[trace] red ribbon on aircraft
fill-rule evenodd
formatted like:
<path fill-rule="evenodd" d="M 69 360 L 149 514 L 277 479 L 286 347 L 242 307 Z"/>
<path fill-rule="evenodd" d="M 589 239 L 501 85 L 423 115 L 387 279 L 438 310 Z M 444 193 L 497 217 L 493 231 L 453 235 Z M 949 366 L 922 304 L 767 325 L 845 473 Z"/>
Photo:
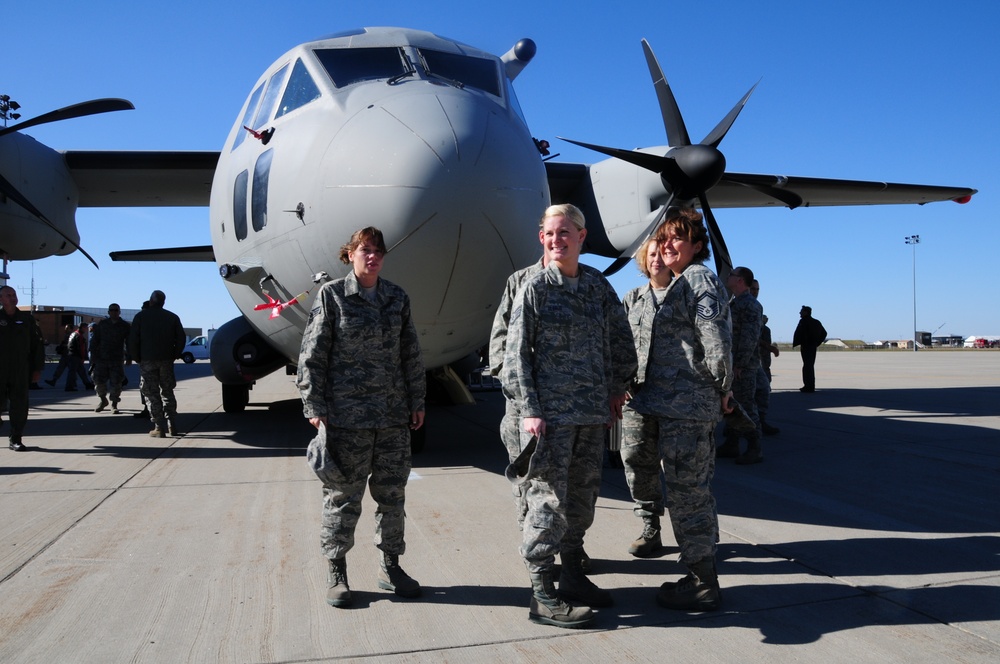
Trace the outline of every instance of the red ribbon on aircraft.
<path fill-rule="evenodd" d="M 266 292 L 263 294 L 268 298 L 268 302 L 255 305 L 254 310 L 259 311 L 270 309 L 271 311 L 269 318 L 273 319 L 279 316 L 284 309 L 298 303 L 300 299 L 304 298 L 311 291 L 306 291 L 299 294 L 286 302 L 282 302 L 273 298 Z"/>
<path fill-rule="evenodd" d="M 255 138 L 259 140 L 263 139 L 263 133 L 256 131 L 245 125 L 242 127 L 251 134 Z"/>

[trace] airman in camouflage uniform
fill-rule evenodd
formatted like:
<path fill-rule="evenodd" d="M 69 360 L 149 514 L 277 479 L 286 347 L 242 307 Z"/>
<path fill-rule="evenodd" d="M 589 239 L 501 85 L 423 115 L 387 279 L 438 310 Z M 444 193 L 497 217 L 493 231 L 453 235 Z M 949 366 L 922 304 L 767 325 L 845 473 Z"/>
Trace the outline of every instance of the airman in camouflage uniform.
<path fill-rule="evenodd" d="M 513 273 L 508 279 L 494 319 L 488 350 L 491 376 L 500 376 L 503 363 L 512 304 L 517 293 L 526 281 L 544 269 L 545 256 L 536 263 Z M 505 411 L 500 426 L 500 437 L 507 450 L 510 462 L 514 461 L 522 450 L 521 419 L 516 407 L 516 403 L 510 398 L 505 398 Z M 523 484 L 516 483 L 512 485 L 518 524 L 522 525 L 527 509 L 524 499 Z"/>
<path fill-rule="evenodd" d="M 109 317 L 102 320 L 93 326 L 90 348 L 90 358 L 97 395 L 101 400 L 95 412 L 102 412 L 108 405 L 110 400 L 113 414 L 119 413 L 118 405 L 125 376 L 124 372 L 125 348 L 130 332 L 130 324 L 121 319 L 119 304 L 112 303 L 108 308 Z"/>
<path fill-rule="evenodd" d="M 538 439 L 524 483 L 527 512 L 523 523 L 521 551 L 534 589 L 528 617 L 533 621 L 565 627 L 578 627 L 593 620 L 590 608 L 569 606 L 564 600 L 580 601 L 590 606 L 611 606 L 612 598 L 583 575 L 581 556 L 585 532 L 593 522 L 595 501 L 600 488 L 604 433 L 613 417 L 621 417 L 621 405 L 636 364 L 631 335 L 617 294 L 599 271 L 578 263 L 586 231 L 582 213 L 572 205 L 555 205 L 546 210 L 539 237 L 551 261 L 547 267 L 528 280 L 514 298 L 501 376 L 505 395 L 515 403 L 525 433 Z M 553 581 L 554 556 L 559 552 L 562 563 L 557 596 Z"/>
<path fill-rule="evenodd" d="M 426 381 L 418 338 L 411 315 L 409 298 L 402 288 L 379 277 L 386 248 L 381 231 L 371 227 L 357 231 L 341 250 L 341 260 L 355 267 L 345 278 L 325 284 L 318 292 L 304 333 L 298 364 L 297 384 L 303 401 L 304 416 L 327 433 L 326 448 L 331 466 L 322 473 L 324 502 L 321 547 L 330 564 L 327 602 L 334 606 L 347 606 L 352 602 L 346 574 L 346 553 L 352 548 L 366 482 L 377 505 L 374 543 L 381 552 L 379 586 L 406 598 L 420 596 L 420 585 L 403 571 L 397 558 L 405 552 L 404 531 L 405 489 L 411 466 L 410 430 L 421 427 L 424 419 Z"/>
<path fill-rule="evenodd" d="M 632 547 L 647 546 L 639 552 L 649 555 L 658 547 L 648 545 L 655 539 L 660 542 L 658 517 L 664 513 L 664 500 L 659 478 L 661 468 L 666 484 L 666 502 L 674 535 L 681 550 L 679 561 L 691 571 L 681 582 L 664 584 L 656 599 L 664 607 L 689 610 L 712 610 L 721 601 L 715 565 L 718 524 L 716 505 L 710 486 L 714 471 L 714 430 L 728 401 L 728 392 L 733 379 L 731 328 L 727 294 L 717 275 L 700 263 L 708 257 L 707 235 L 700 214 L 690 208 L 672 211 L 657 234 L 644 246 L 640 266 L 651 278 L 650 284 L 628 291 L 623 302 L 637 347 L 638 369 L 624 413 L 622 455 L 637 514 L 645 521 L 644 533 Z M 669 270 L 673 278 L 663 276 L 663 267 Z"/>
<path fill-rule="evenodd" d="M 759 344 L 763 313 L 762 307 L 753 296 L 749 289 L 754 279 L 752 271 L 746 267 L 735 267 L 727 279 L 727 287 L 733 295 L 730 305 L 732 319 L 733 341 L 732 347 L 735 376 L 732 389 L 736 401 L 743 407 L 755 426 L 755 432 L 744 434 L 748 442 L 746 453 L 740 454 L 740 434 L 728 427 L 724 431 L 725 443 L 716 451 L 719 458 L 736 458 L 736 463 L 743 465 L 757 463 L 763 460 L 761 445 L 761 428 L 755 398 L 757 376 L 760 365 Z"/>

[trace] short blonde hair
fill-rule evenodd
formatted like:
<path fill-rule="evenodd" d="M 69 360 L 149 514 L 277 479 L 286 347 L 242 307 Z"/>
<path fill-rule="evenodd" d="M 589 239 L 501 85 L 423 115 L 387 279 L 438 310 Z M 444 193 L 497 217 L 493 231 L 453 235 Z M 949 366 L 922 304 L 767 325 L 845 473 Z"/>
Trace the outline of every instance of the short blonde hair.
<path fill-rule="evenodd" d="M 563 204 L 551 205 L 545 210 L 539 223 L 539 227 L 542 227 L 546 218 L 562 216 L 571 221 L 578 229 L 583 230 L 586 228 L 584 215 L 580 209 L 573 205 L 567 203 Z"/>

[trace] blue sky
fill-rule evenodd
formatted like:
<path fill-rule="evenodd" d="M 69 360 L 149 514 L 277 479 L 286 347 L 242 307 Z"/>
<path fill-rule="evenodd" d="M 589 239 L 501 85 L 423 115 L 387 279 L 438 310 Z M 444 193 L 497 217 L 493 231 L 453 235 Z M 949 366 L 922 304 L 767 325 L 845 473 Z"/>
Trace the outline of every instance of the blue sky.
<path fill-rule="evenodd" d="M 24 119 L 89 98 L 124 97 L 138 109 L 47 125 L 25 132 L 55 149 L 219 150 L 251 86 L 270 63 L 298 43 L 352 27 L 387 25 L 424 29 L 500 54 L 524 36 L 536 40 L 539 54 L 514 84 L 534 136 L 548 139 L 565 161 L 595 162 L 600 156 L 554 139 L 556 135 L 627 148 L 666 143 L 639 39 L 648 38 L 675 93 L 693 141 L 701 140 L 759 78 L 762 82 L 721 146 L 731 171 L 964 186 L 981 190 L 970 204 L 715 211 L 736 264 L 750 265 L 762 282 L 761 298 L 776 340 L 790 340 L 801 304 L 810 304 L 833 338 L 910 339 L 913 323 L 913 250 L 903 238 L 916 233 L 917 328 L 944 335 L 1000 334 L 992 261 L 1000 241 L 999 166 L 1000 51 L 994 43 L 1000 24 L 1000 3 L 978 0 L 950 5 L 921 0 L 751 3 L 737 1 L 582 3 L 577 1 L 480 3 L 466 1 L 378 2 L 309 1 L 213 3 L 182 0 L 165 5 L 97 0 L 85 3 L 39 1 L 5 6 L 0 91 L 21 102 Z M 210 243 L 207 208 L 81 209 L 77 215 L 83 245 L 102 265 L 97 271 L 79 254 L 11 265 L 9 272 L 23 304 L 30 303 L 33 274 L 36 303 L 102 307 L 112 300 L 134 308 L 158 287 L 187 326 L 217 327 L 238 314 L 212 264 L 111 263 L 108 251 Z M 621 294 L 643 282 L 634 268 L 626 267 L 612 281 Z"/>

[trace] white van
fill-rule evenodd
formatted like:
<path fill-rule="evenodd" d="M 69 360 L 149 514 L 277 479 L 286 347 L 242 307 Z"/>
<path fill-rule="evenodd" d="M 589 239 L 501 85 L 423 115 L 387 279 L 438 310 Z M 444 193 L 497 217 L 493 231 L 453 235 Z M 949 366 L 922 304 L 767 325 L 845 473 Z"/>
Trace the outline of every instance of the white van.
<path fill-rule="evenodd" d="M 186 363 L 190 364 L 199 359 L 209 360 L 209 339 L 205 336 L 197 336 L 186 345 L 181 355 L 181 359 Z"/>

